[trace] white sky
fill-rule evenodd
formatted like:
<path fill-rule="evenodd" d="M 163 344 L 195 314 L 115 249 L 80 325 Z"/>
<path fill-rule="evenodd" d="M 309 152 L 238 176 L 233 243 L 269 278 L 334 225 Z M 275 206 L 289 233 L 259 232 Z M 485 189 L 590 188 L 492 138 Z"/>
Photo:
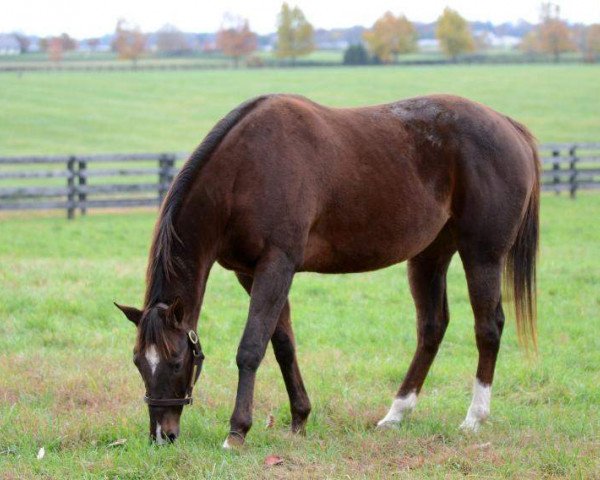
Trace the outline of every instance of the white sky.
<path fill-rule="evenodd" d="M 145 31 L 155 31 L 166 23 L 170 23 L 185 31 L 196 32 L 208 32 L 217 30 L 226 11 L 248 17 L 252 29 L 260 33 L 268 33 L 275 30 L 275 22 L 282 0 L 172 0 L 157 2 L 150 0 L 19 0 L 5 3 L 0 14 L 0 33 L 17 30 L 30 34 L 53 35 L 66 32 L 78 38 L 96 36 L 112 32 L 119 16 L 138 24 Z M 290 0 L 289 4 L 296 4 L 302 9 L 311 23 L 318 28 L 348 27 L 355 25 L 369 26 L 386 10 L 405 14 L 412 21 L 434 21 L 446 5 L 456 9 L 469 20 L 491 21 L 497 23 L 522 19 L 533 22 L 538 20 L 540 0 L 414 0 L 399 2 L 380 0 Z M 561 16 L 571 22 L 600 23 L 600 0 L 558 0 L 561 10 Z"/>

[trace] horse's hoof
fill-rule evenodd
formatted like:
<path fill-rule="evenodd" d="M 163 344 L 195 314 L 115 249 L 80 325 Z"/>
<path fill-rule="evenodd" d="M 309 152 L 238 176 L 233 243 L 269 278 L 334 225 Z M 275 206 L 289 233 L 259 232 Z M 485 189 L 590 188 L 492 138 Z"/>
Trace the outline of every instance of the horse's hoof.
<path fill-rule="evenodd" d="M 396 429 L 400 427 L 401 421 L 397 420 L 396 421 L 388 420 L 380 420 L 377 424 L 376 429 L 379 430 Z"/>
<path fill-rule="evenodd" d="M 234 435 L 230 434 L 226 439 L 223 444 L 222 447 L 229 450 L 237 449 L 243 446 L 244 444 L 244 439 L 245 438 L 240 435 L 236 434 Z"/>
<path fill-rule="evenodd" d="M 296 435 L 302 436 L 306 436 L 306 421 L 296 424 L 292 424 L 291 428 L 291 432 Z"/>
<path fill-rule="evenodd" d="M 479 420 L 472 418 L 467 417 L 461 424 L 459 428 L 463 431 L 467 433 L 475 433 L 479 431 L 481 424 Z"/>

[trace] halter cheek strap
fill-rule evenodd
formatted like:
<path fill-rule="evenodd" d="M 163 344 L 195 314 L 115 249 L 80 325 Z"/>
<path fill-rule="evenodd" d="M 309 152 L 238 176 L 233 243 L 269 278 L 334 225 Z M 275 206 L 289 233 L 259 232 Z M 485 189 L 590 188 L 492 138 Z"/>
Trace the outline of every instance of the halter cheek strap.
<path fill-rule="evenodd" d="M 190 330 L 188 333 L 188 340 L 189 340 L 192 352 L 192 370 L 188 387 L 184 398 L 178 398 L 154 399 L 146 395 L 144 397 L 144 402 L 150 406 L 159 407 L 182 406 L 193 404 L 193 389 L 200 375 L 204 358 L 198 336 L 194 330 Z"/>

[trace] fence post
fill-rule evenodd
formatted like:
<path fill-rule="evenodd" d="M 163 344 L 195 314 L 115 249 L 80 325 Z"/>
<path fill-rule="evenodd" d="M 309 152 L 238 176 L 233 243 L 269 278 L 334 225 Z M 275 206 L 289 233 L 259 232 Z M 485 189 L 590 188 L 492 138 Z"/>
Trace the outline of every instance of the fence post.
<path fill-rule="evenodd" d="M 555 187 L 555 194 L 558 195 L 560 194 L 560 190 L 559 186 L 560 180 L 560 160 L 553 160 L 552 167 L 554 174 L 553 179 L 553 183 Z M 552 157 L 554 158 L 560 156 L 560 151 L 555 149 L 552 152 Z"/>
<path fill-rule="evenodd" d="M 174 177 L 174 173 L 176 157 L 175 155 L 171 154 L 166 157 L 166 176 L 167 190 L 169 189 L 173 181 Z"/>
<path fill-rule="evenodd" d="M 78 197 L 81 215 L 85 215 L 87 211 L 86 203 L 87 201 L 87 193 L 86 189 L 87 183 L 87 161 L 83 160 L 78 160 L 78 169 L 77 173 L 78 177 Z"/>
<path fill-rule="evenodd" d="M 76 158 L 72 156 L 68 158 L 67 163 L 68 176 L 67 177 L 67 218 L 72 220 L 75 216 L 75 195 L 76 191 L 75 186 L 75 166 Z"/>
<path fill-rule="evenodd" d="M 571 171 L 570 178 L 570 196 L 573 200 L 576 196 L 577 184 L 577 166 L 578 160 L 576 150 L 578 145 L 573 145 L 569 151 L 570 160 L 569 167 Z"/>
<path fill-rule="evenodd" d="M 171 184 L 173 180 L 173 172 L 175 164 L 175 155 L 165 154 L 161 154 L 159 157 L 159 187 L 158 185 L 159 193 L 158 197 L 159 205 L 161 205 Z"/>
<path fill-rule="evenodd" d="M 159 207 L 161 206 L 165 196 L 166 192 L 165 182 L 166 182 L 166 154 L 161 154 L 158 159 L 159 168 L 158 179 L 158 201 Z"/>

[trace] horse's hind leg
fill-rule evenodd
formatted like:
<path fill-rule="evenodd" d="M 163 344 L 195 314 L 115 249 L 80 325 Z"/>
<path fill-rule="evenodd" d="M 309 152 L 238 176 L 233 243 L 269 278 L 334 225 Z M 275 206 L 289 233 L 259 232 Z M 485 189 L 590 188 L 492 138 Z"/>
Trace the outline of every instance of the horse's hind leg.
<path fill-rule="evenodd" d="M 271 339 L 275 356 L 279 364 L 289 397 L 292 417 L 292 423 L 291 428 L 294 433 L 303 433 L 307 419 L 311 409 L 311 404 L 304 386 L 296 356 L 294 336 L 291 322 L 290 307 L 289 299 L 285 304 L 281 313 L 274 333 Z M 237 273 L 236 275 L 240 283 L 249 295 L 252 287 L 252 277 L 248 275 Z"/>
<path fill-rule="evenodd" d="M 456 250 L 449 226 L 447 226 L 427 249 L 409 261 L 408 266 L 409 282 L 417 313 L 417 348 L 408 371 L 387 415 L 377 425 L 382 426 L 400 422 L 405 414 L 414 407 L 419 393 L 445 333 L 449 320 L 446 286 L 446 273 L 452 257 Z"/>
<path fill-rule="evenodd" d="M 504 315 L 501 303 L 501 282 L 503 259 L 496 256 L 474 254 L 472 249 L 465 249 L 461 248 L 460 251 L 466 274 L 470 299 L 475 319 L 475 327 L 476 341 L 479 354 L 478 366 L 474 385 L 472 402 L 461 428 L 469 430 L 477 431 L 481 423 L 486 420 L 490 413 L 491 386 L 504 323 Z"/>

